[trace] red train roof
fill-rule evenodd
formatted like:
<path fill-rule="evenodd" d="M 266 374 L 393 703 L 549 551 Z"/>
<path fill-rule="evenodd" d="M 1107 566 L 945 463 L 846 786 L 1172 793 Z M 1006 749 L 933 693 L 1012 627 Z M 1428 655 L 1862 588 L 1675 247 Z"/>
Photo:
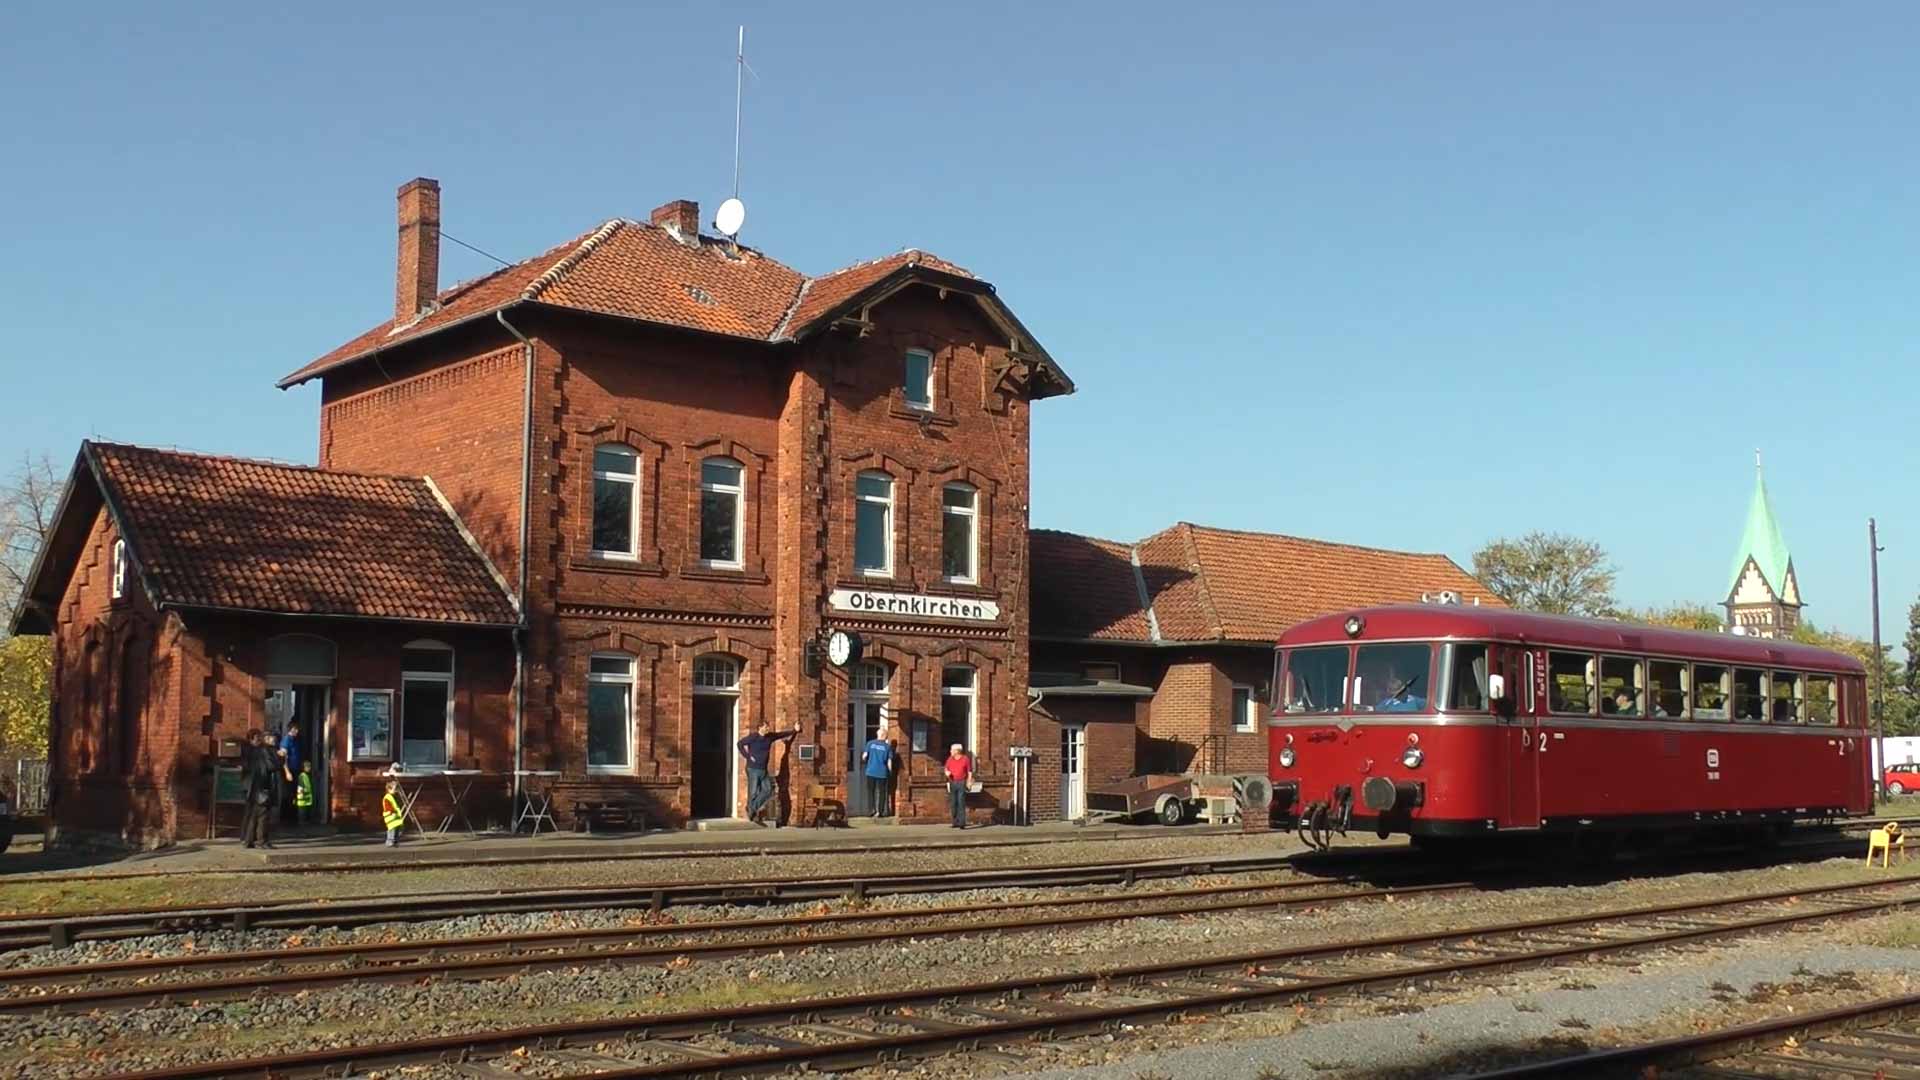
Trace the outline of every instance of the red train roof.
<path fill-rule="evenodd" d="M 1278 640 L 1281 647 L 1349 640 L 1344 623 L 1350 615 L 1359 615 L 1366 624 L 1355 640 L 1458 637 L 1512 641 L 1604 652 L 1666 654 L 1761 667 L 1772 666 L 1864 674 L 1864 664 L 1849 655 L 1787 641 L 1483 607 L 1448 605 L 1401 605 L 1358 609 L 1309 620 L 1287 629 Z"/>

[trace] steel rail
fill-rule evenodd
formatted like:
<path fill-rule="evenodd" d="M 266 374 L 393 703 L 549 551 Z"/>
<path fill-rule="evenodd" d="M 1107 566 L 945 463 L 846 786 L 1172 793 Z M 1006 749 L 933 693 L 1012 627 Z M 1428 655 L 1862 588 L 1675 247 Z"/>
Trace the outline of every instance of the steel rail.
<path fill-rule="evenodd" d="M 1559 963 L 1567 960 L 1712 939 L 1889 910 L 1920 902 L 1920 892 L 1701 926 L 1660 926 L 1661 917 L 1720 912 L 1783 901 L 1898 889 L 1920 883 L 1920 874 L 1877 880 L 1416 934 L 1323 944 L 1102 970 L 670 1014 L 615 1017 L 196 1064 L 129 1074 L 130 1080 L 213 1080 L 225 1078 L 321 1076 L 333 1070 L 472 1060 L 479 1055 L 515 1050 L 563 1052 L 571 1040 L 584 1043 L 625 1038 L 649 1041 L 739 1032 L 759 1026 L 818 1026 L 825 1017 L 913 1019 L 885 1010 L 986 1000 L 1001 1003 L 1002 1011 L 973 1009 L 986 1023 L 919 1022 L 917 1031 L 880 1034 L 839 1029 L 840 1043 L 816 1044 L 760 1036 L 756 1041 L 776 1049 L 734 1054 L 680 1049 L 690 1059 L 593 1072 L 595 1077 L 744 1076 L 799 1067 L 842 1067 L 1112 1026 L 1119 1023 L 1206 1011 L 1230 1010 L 1371 987 Z M 1512 938 L 1522 951 L 1366 972 L 1303 976 L 1275 966 L 1299 961 L 1383 953 L 1395 958 L 1419 948 L 1495 938 Z M 1255 984 L 1243 978 L 1217 980 L 1212 989 L 1174 986 L 1175 998 L 1099 1008 L 1051 1003 L 1029 995 L 1100 989 L 1136 989 L 1223 971 L 1289 981 Z M 1632 922 L 1655 919 L 1654 932 L 1534 947 L 1523 935 Z M 1041 1015 L 1018 1015 L 1018 1006 L 1041 1009 Z"/>
<path fill-rule="evenodd" d="M 675 904 L 748 904 L 951 892 L 982 888 L 1045 887 L 1133 883 L 1144 880 L 1288 869 L 1290 856 L 1228 856 L 1181 859 L 934 871 L 891 875 L 769 878 L 732 882 L 706 882 L 493 890 L 452 895 L 415 893 L 335 901 L 279 901 L 231 906 L 186 905 L 22 918 L 0 923 L 0 949 L 211 929 L 341 927 L 464 916 L 642 906 L 658 911 Z"/>
<path fill-rule="evenodd" d="M 1723 1060 L 1762 1047 L 1777 1046 L 1789 1037 L 1801 1040 L 1799 1065 L 1820 1076 L 1823 1063 L 1812 1055 L 1822 1049 L 1818 1036 L 1875 1027 L 1920 1014 L 1920 994 L 1910 994 L 1814 1012 L 1764 1020 L 1696 1034 L 1518 1064 L 1472 1074 L 1464 1080 L 1516 1080 L 1553 1077 L 1630 1075 L 1649 1066 L 1664 1067 Z M 1912 1067 L 1913 1057 L 1899 1060 L 1890 1054 L 1885 1064 Z M 1870 1065 L 1853 1075 L 1876 1075 Z M 1915 1048 L 1909 1044 L 1903 1052 L 1912 1056 Z M 1768 1064 L 1785 1064 L 1774 1057 Z"/>
<path fill-rule="evenodd" d="M 587 966 L 632 965 L 689 959 L 707 960 L 809 948 L 834 948 L 917 940 L 1076 927 L 1117 921 L 1293 907 L 1471 890 L 1478 886 L 1463 882 L 1281 896 L 1322 882 L 1289 882 L 1266 886 L 1238 886 L 1131 897 L 1108 896 L 938 909 L 890 909 L 787 919 L 749 920 L 753 928 L 793 930 L 837 922 L 900 922 L 934 916 L 1026 908 L 1101 905 L 1126 909 L 971 921 L 790 937 L 676 942 L 665 944 L 536 953 L 511 950 L 514 941 L 443 939 L 434 946 L 402 943 L 381 946 L 423 958 L 414 963 L 378 962 L 373 966 L 245 975 L 216 981 L 143 982 L 132 986 L 98 987 L 103 967 L 130 969 L 149 964 L 179 970 L 190 965 L 239 967 L 281 962 L 285 955 L 265 952 L 161 960 L 0 972 L 0 986 L 31 989 L 49 983 L 42 975 L 64 982 L 85 979 L 93 988 L 71 992 L 0 997 L 0 1014 L 138 1007 L 187 1000 L 202 1002 L 245 997 L 263 989 L 281 995 L 351 984 L 417 981 L 426 978 L 476 979 Z M 604 940 L 695 933 L 723 935 L 747 928 L 740 923 L 714 922 L 630 927 L 617 930 L 555 933 L 555 937 Z M 348 947 L 296 951 L 343 964 L 381 951 Z M 468 960 L 443 960 L 436 954 L 449 948 L 497 954 Z M 1232 893 L 1263 893 L 1238 899 L 1209 898 Z"/>

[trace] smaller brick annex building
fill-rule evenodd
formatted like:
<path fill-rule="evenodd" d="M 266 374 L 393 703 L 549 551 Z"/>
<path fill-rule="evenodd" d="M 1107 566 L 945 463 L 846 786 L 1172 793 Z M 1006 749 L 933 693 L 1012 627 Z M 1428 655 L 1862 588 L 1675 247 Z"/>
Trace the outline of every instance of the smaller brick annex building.
<path fill-rule="evenodd" d="M 1144 773 L 1264 773 L 1274 644 L 1284 629 L 1308 619 L 1355 607 L 1445 599 L 1466 604 L 1501 604 L 1481 583 L 1444 555 L 1399 552 L 1278 535 L 1206 527 L 1182 522 L 1133 544 L 1050 530 L 1033 530 L 1030 541 L 1034 569 L 1032 607 L 1033 737 L 1036 753 L 1034 815 L 1078 817 L 1085 787 Z"/>

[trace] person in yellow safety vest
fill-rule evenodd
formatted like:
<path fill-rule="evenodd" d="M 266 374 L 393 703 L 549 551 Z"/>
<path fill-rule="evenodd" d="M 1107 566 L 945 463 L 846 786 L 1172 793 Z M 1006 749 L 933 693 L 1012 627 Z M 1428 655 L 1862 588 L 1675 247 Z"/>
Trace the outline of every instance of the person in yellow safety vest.
<path fill-rule="evenodd" d="M 295 794 L 295 803 L 299 825 L 305 826 L 310 824 L 312 808 L 314 804 L 314 796 L 312 770 L 312 761 L 305 761 L 298 776 Z"/>
<path fill-rule="evenodd" d="M 405 819 L 402 811 L 398 779 L 390 779 L 387 783 L 381 806 L 383 821 L 387 830 L 386 846 L 397 846 Z"/>

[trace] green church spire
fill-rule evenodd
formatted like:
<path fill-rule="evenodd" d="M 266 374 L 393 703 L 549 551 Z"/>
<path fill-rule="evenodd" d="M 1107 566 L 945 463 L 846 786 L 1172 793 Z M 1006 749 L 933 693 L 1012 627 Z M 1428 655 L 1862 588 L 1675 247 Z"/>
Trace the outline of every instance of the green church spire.
<path fill-rule="evenodd" d="M 1729 594 L 1738 588 L 1741 576 L 1749 556 L 1753 559 L 1776 596 L 1783 596 L 1786 589 L 1786 578 L 1791 558 L 1774 513 L 1761 470 L 1760 451 L 1755 451 L 1756 476 L 1740 546 L 1732 567 Z"/>

